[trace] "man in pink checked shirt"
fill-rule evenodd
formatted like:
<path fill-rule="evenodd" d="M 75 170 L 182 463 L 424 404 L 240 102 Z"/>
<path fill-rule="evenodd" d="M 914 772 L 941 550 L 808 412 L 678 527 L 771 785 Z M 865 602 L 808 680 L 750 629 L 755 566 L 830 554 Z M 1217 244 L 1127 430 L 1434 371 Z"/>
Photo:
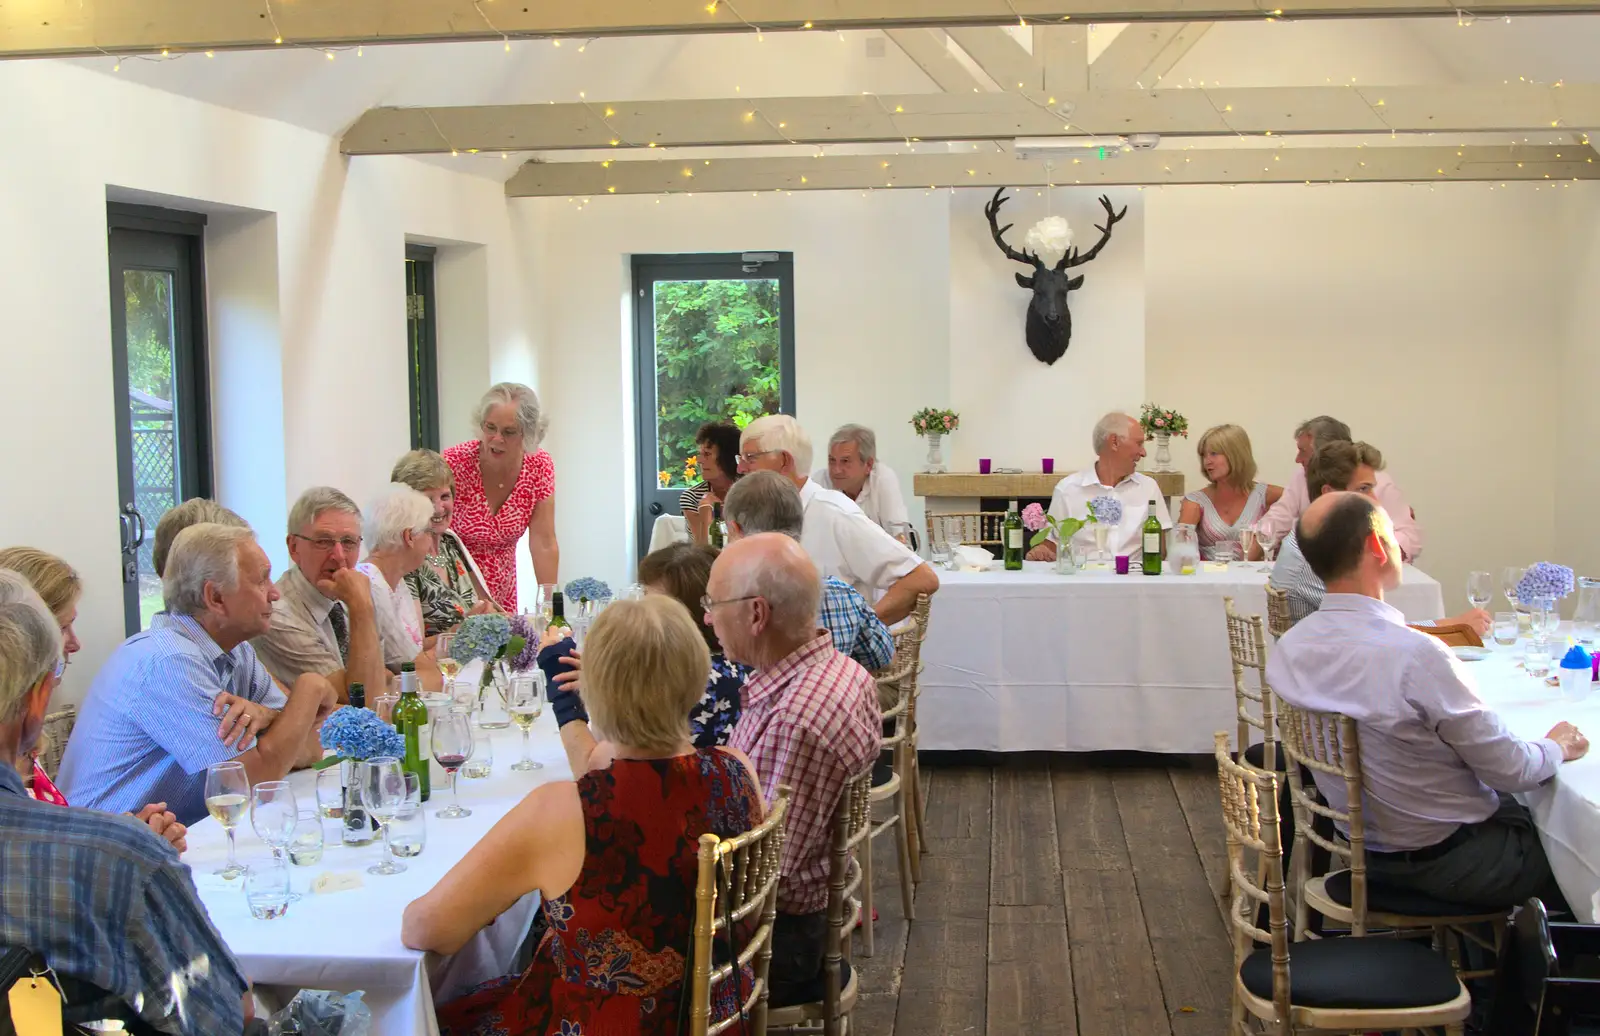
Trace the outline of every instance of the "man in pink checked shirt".
<path fill-rule="evenodd" d="M 758 670 L 743 686 L 743 707 L 728 744 L 749 756 L 770 802 L 780 785 L 790 788 L 769 978 L 771 1005 L 784 1006 L 821 999 L 832 817 L 846 782 L 869 768 L 880 751 L 880 716 L 874 680 L 860 665 L 834 648 L 831 634 L 817 625 L 822 583 L 815 564 L 791 537 L 769 532 L 740 539 L 724 549 L 713 566 L 703 604 L 706 622 L 715 630 L 727 658 Z"/>
<path fill-rule="evenodd" d="M 1316 448 L 1330 441 L 1354 441 L 1348 424 L 1326 415 L 1307 420 L 1295 430 L 1296 467 L 1279 501 L 1258 520 L 1255 528 L 1274 542 L 1280 542 L 1294 529 L 1295 523 L 1310 504 L 1304 468 Z M 1406 499 L 1387 472 L 1378 470 L 1373 495 L 1391 518 L 1404 561 L 1416 564 L 1423 546 L 1423 531 Z M 1251 557 L 1260 558 L 1259 548 L 1253 548 Z"/>

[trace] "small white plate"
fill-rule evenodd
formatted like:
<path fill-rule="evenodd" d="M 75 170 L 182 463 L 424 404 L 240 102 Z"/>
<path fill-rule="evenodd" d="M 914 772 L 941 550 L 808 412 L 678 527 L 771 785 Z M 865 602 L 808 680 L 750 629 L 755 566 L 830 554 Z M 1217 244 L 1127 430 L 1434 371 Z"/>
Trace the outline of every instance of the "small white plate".
<path fill-rule="evenodd" d="M 1451 649 L 1458 659 L 1465 662 L 1479 661 L 1489 657 L 1492 652 L 1487 647 L 1456 646 Z"/>

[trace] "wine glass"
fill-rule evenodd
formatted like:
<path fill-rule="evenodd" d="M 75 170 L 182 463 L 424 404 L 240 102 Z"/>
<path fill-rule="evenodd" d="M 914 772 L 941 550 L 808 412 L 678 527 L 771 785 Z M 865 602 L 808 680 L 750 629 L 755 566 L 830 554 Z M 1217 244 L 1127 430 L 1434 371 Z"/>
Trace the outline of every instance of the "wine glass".
<path fill-rule="evenodd" d="M 298 811 L 293 793 L 287 781 L 261 781 L 251 790 L 250 815 L 252 827 L 259 839 L 270 847 L 274 860 L 282 860 L 296 828 Z M 294 901 L 300 898 L 291 889 L 289 900 Z"/>
<path fill-rule="evenodd" d="M 453 708 L 434 722 L 431 736 L 433 757 L 450 774 L 452 803 L 435 814 L 440 819 L 464 818 L 471 815 L 471 810 L 460 806 L 457 785 L 457 772 L 473 753 L 473 733 L 469 713 L 466 709 Z"/>
<path fill-rule="evenodd" d="M 1486 609 L 1492 598 L 1493 585 L 1491 572 L 1483 571 L 1471 571 L 1467 580 L 1467 598 L 1471 607 L 1480 610 Z"/>
<path fill-rule="evenodd" d="M 1258 538 L 1254 526 L 1243 529 L 1240 533 L 1239 546 L 1241 560 L 1250 561 L 1250 555 L 1258 545 Z"/>
<path fill-rule="evenodd" d="M 1510 566 L 1503 569 L 1502 574 L 1502 591 L 1513 611 L 1520 613 L 1524 610 L 1517 596 L 1516 588 L 1527 570 L 1523 567 L 1515 566 Z"/>
<path fill-rule="evenodd" d="M 527 673 L 514 675 L 511 679 L 508 695 L 508 707 L 512 720 L 522 732 L 522 758 L 509 768 L 516 771 L 530 771 L 542 768 L 542 763 L 531 759 L 529 738 L 532 725 L 542 712 L 543 698 L 539 684 L 543 674 Z"/>
<path fill-rule="evenodd" d="M 400 759 L 390 756 L 380 756 L 360 763 L 359 778 L 362 801 L 373 820 L 382 827 L 384 846 L 383 862 L 366 868 L 369 874 L 390 875 L 404 872 L 407 868 L 395 860 L 390 844 L 390 825 L 405 801 L 406 788 L 405 775 Z"/>
<path fill-rule="evenodd" d="M 435 655 L 438 666 L 447 684 L 452 683 L 461 668 L 461 664 L 451 656 L 450 651 L 455 636 L 454 632 L 443 632 L 437 636 L 435 644 Z"/>
<path fill-rule="evenodd" d="M 538 628 L 543 629 L 549 626 L 553 617 L 553 597 L 558 588 L 556 584 L 540 584 L 538 591 L 537 610 L 541 620 Z"/>
<path fill-rule="evenodd" d="M 315 780 L 315 791 L 320 815 L 328 819 L 342 820 L 344 815 L 345 791 L 342 769 L 347 764 L 337 763 L 318 771 Z"/>
<path fill-rule="evenodd" d="M 411 858 L 420 855 L 426 844 L 425 811 L 422 807 L 419 777 L 414 773 L 408 770 L 404 774 L 406 785 L 406 794 L 403 804 L 391 822 L 392 832 L 390 843 L 394 856 L 402 858 Z"/>
<path fill-rule="evenodd" d="M 208 812 L 226 831 L 228 842 L 228 859 L 224 867 L 215 872 L 226 880 L 232 880 L 244 872 L 237 860 L 235 831 L 250 801 L 249 781 L 243 763 L 231 760 L 208 766 L 205 783 L 205 801 Z"/>
<path fill-rule="evenodd" d="M 304 867 L 315 865 L 321 861 L 325 845 L 322 817 L 317 811 L 307 810 L 299 810 L 293 836 L 288 849 L 288 855 L 291 864 Z"/>

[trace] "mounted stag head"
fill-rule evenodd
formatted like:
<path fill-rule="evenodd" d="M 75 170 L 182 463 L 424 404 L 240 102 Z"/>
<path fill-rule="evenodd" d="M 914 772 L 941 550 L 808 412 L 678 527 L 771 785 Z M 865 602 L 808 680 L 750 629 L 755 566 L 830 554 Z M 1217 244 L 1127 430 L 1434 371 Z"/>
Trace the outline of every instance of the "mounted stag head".
<path fill-rule="evenodd" d="M 1096 225 L 1102 236 L 1088 252 L 1080 255 L 1077 249 L 1070 247 L 1052 267 L 1047 267 L 1036 254 L 1014 249 L 1005 242 L 1004 234 L 1013 225 L 997 226 L 997 212 L 1007 199 L 1002 197 L 1005 188 L 1000 188 L 984 209 L 996 244 L 1009 259 L 1033 266 L 1034 272 L 1030 275 L 1016 274 L 1017 284 L 1033 291 L 1026 322 L 1026 340 L 1036 359 L 1051 365 L 1064 354 L 1070 344 L 1071 320 L 1067 294 L 1083 285 L 1083 276 L 1069 276 L 1067 271 L 1094 259 L 1110 239 L 1112 227 L 1126 216 L 1127 207 L 1116 213 L 1106 195 L 1099 199 L 1107 214 L 1105 226 Z"/>

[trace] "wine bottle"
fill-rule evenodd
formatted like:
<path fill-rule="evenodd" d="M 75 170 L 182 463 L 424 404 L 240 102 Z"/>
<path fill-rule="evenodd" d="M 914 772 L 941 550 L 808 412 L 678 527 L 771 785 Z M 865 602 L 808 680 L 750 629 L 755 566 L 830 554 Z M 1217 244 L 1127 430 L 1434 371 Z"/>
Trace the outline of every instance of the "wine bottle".
<path fill-rule="evenodd" d="M 570 629 L 570 624 L 564 616 L 564 600 L 563 595 L 559 590 L 552 593 L 550 625 Z"/>
<path fill-rule="evenodd" d="M 419 697 L 417 677 L 413 663 L 404 663 L 401 669 L 401 695 L 393 710 L 394 727 L 403 735 L 405 745 L 402 769 L 417 774 L 422 802 L 430 798 L 431 731 L 427 707 Z"/>
<path fill-rule="evenodd" d="M 709 534 L 709 541 L 712 548 L 720 551 L 725 545 L 725 528 L 723 522 L 722 505 L 718 503 L 713 505 L 713 514 Z"/>
<path fill-rule="evenodd" d="M 348 704 L 354 708 L 365 708 L 365 697 L 364 684 L 357 682 L 352 682 L 348 688 Z"/>
<path fill-rule="evenodd" d="M 1152 499 L 1148 506 L 1148 514 L 1143 525 L 1142 536 L 1142 572 L 1146 575 L 1160 575 L 1162 571 L 1162 527 L 1157 514 L 1157 503 Z"/>
<path fill-rule="evenodd" d="M 1011 500 L 1004 519 L 1002 537 L 1004 568 L 1008 571 L 1020 571 L 1023 567 L 1023 530 L 1017 500 Z"/>

